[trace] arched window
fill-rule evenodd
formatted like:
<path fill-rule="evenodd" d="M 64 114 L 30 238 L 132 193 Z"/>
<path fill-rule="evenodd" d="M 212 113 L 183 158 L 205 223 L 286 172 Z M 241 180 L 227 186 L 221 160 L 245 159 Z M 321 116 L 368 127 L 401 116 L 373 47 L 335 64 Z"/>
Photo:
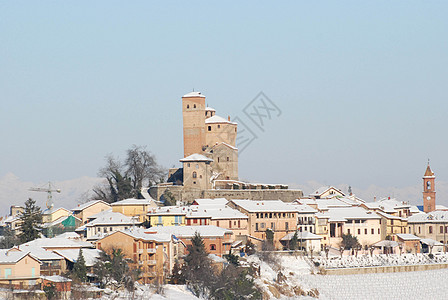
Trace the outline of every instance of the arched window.
<path fill-rule="evenodd" d="M 211 126 L 208 126 L 208 131 L 211 131 Z"/>
<path fill-rule="evenodd" d="M 431 190 L 431 182 L 429 181 L 428 180 L 426 184 L 427 186 L 427 190 Z"/>
<path fill-rule="evenodd" d="M 197 178 L 197 174 L 195 170 L 192 175 L 194 177 L 192 178 Z"/>
<path fill-rule="evenodd" d="M 187 105 L 187 109 L 189 109 L 189 105 Z"/>
<path fill-rule="evenodd" d="M 210 244 L 210 249 L 211 251 L 216 250 L 216 245 L 214 244 Z"/>
<path fill-rule="evenodd" d="M 196 108 L 196 104 L 194 104 L 194 108 Z"/>

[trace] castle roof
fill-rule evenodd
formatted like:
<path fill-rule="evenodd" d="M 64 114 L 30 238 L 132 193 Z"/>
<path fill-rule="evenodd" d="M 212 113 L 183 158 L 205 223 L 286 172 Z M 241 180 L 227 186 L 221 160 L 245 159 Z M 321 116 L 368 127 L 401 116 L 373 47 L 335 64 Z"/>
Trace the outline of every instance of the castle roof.
<path fill-rule="evenodd" d="M 217 115 L 215 115 L 211 117 L 206 119 L 205 122 L 206 124 L 221 123 L 234 124 L 236 125 L 237 123 L 229 121 L 224 118 Z"/>
<path fill-rule="evenodd" d="M 432 171 L 429 164 L 428 165 L 426 171 L 424 175 L 424 177 L 434 177 L 434 172 L 432 172 Z"/>
<path fill-rule="evenodd" d="M 216 111 L 216 110 L 210 107 L 206 107 L 206 109 L 204 110 L 209 111 Z"/>
<path fill-rule="evenodd" d="M 196 153 L 193 154 L 182 159 L 180 159 L 180 162 L 193 162 L 202 161 L 209 162 L 213 162 L 213 159 L 207 157 L 203 155 Z"/>
<path fill-rule="evenodd" d="M 200 93 L 202 92 L 191 92 L 186 94 L 181 98 L 195 98 L 199 97 L 201 98 L 205 98 L 205 96 Z"/>

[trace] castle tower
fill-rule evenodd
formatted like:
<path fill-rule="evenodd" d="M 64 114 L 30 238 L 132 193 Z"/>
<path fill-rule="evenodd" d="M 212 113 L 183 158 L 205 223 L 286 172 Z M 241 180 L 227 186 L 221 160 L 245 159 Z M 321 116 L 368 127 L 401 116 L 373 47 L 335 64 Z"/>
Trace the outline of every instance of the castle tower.
<path fill-rule="evenodd" d="M 205 121 L 206 115 L 205 96 L 198 92 L 191 92 L 182 97 L 183 126 L 184 150 L 184 158 L 195 153 L 202 153 L 203 148 L 206 144 Z"/>
<path fill-rule="evenodd" d="M 435 176 L 430 167 L 429 162 L 425 173 L 423 177 L 423 204 L 424 212 L 430 212 L 435 210 L 436 209 L 435 204 L 436 190 L 435 192 Z"/>

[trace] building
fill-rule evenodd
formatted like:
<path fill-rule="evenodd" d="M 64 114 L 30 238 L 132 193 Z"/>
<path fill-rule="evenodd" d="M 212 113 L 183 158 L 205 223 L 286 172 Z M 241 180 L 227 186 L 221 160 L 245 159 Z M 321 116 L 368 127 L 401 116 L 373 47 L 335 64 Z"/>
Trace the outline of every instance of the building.
<path fill-rule="evenodd" d="M 423 208 L 426 213 L 433 211 L 436 209 L 436 195 L 435 180 L 435 176 L 430 167 L 429 162 L 428 163 L 425 173 L 423 177 Z"/>
<path fill-rule="evenodd" d="M 412 234 L 402 234 L 398 233 L 400 234 L 396 234 L 397 242 L 403 245 L 403 252 L 406 253 L 419 253 L 421 252 L 420 241 L 422 239 Z"/>
<path fill-rule="evenodd" d="M 115 202 L 111 204 L 113 212 L 117 212 L 129 217 L 134 217 L 134 216 L 138 217 L 138 220 L 140 223 L 146 221 L 146 215 L 150 209 L 158 206 L 152 199 L 135 199 L 131 198 Z"/>
<path fill-rule="evenodd" d="M 316 234 L 323 236 L 322 243 L 322 248 L 328 245 L 335 248 L 338 248 L 342 240 L 342 234 L 348 234 L 357 237 L 359 243 L 363 246 L 369 246 L 381 240 L 383 235 L 381 228 L 381 216 L 380 216 L 374 212 L 366 210 L 360 207 L 334 207 L 316 214 L 317 221 Z"/>
<path fill-rule="evenodd" d="M 13 287 L 16 289 L 21 289 L 25 287 L 35 286 L 40 283 L 40 264 L 42 263 L 28 252 L 26 252 L 14 248 L 10 249 L 0 249 L 0 285 L 6 288 Z"/>
<path fill-rule="evenodd" d="M 154 283 L 152 282 L 164 283 L 170 274 L 175 260 L 178 256 L 178 245 L 173 241 L 170 234 L 153 234 L 147 233 L 141 228 L 138 228 L 115 232 L 104 237 L 96 242 L 96 247 L 110 254 L 115 249 L 121 249 L 126 257 L 131 260 L 130 266 L 135 269 L 139 268 L 142 272 L 141 275 L 143 283 Z"/>
<path fill-rule="evenodd" d="M 80 205 L 79 206 L 71 210 L 76 217 L 82 220 L 82 224 L 86 224 L 89 217 L 111 208 L 111 206 L 105 202 L 101 200 L 93 200 Z"/>
<path fill-rule="evenodd" d="M 71 215 L 72 213 L 71 211 L 66 209 L 62 207 L 56 209 L 52 208 L 48 208 L 43 211 L 42 212 L 42 222 L 45 223 L 50 223 L 62 217 L 66 217 Z"/>
<path fill-rule="evenodd" d="M 109 212 L 101 215 L 85 225 L 86 232 L 86 236 L 87 240 L 95 240 L 107 234 L 117 231 L 126 230 L 133 227 L 140 225 L 140 222 L 133 217 L 130 217 L 118 212 Z"/>
<path fill-rule="evenodd" d="M 153 227 L 145 230 L 146 233 L 153 234 L 166 234 L 180 240 L 185 246 L 191 245 L 191 240 L 197 232 L 201 237 L 203 239 L 206 250 L 211 254 L 221 257 L 229 251 L 234 240 L 233 231 L 210 225 L 204 225 L 202 226 L 175 226 Z"/>
<path fill-rule="evenodd" d="M 45 276 L 56 275 L 60 275 L 64 274 L 66 270 L 66 266 L 64 258 L 50 250 L 45 250 L 44 248 L 36 246 L 18 246 L 13 248 L 23 252 L 28 252 L 31 256 L 35 258 L 41 262 L 40 270 L 40 274 Z"/>
<path fill-rule="evenodd" d="M 433 212 L 426 213 L 422 212 L 411 216 L 407 219 L 408 223 L 409 233 L 417 236 L 423 239 L 432 239 L 438 241 L 443 244 L 448 244 L 448 211 L 431 211 Z"/>
<path fill-rule="evenodd" d="M 249 200 L 230 200 L 229 206 L 238 210 L 248 216 L 248 229 L 249 233 L 248 237 L 257 244 L 266 239 L 266 230 L 269 229 L 274 232 L 274 246 L 277 248 L 283 247 L 282 246 L 279 240 L 289 233 L 297 231 L 297 210 L 293 205 L 289 205 L 280 200 L 259 201 Z"/>

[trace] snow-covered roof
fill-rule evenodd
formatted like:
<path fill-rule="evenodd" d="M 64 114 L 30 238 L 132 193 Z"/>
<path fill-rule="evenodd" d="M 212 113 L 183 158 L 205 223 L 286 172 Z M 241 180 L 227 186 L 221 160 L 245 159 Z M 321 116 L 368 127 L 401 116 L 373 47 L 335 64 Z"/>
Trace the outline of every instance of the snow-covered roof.
<path fill-rule="evenodd" d="M 117 212 L 111 212 L 104 214 L 88 223 L 85 226 L 87 227 L 109 225 L 126 225 L 139 224 L 140 222 L 134 220 L 133 218 Z"/>
<path fill-rule="evenodd" d="M 206 107 L 205 110 L 208 111 L 216 111 L 216 110 L 210 107 Z"/>
<path fill-rule="evenodd" d="M 225 263 L 226 261 L 226 260 L 214 254 L 209 254 L 208 257 L 209 258 L 215 263 Z"/>
<path fill-rule="evenodd" d="M 309 195 L 312 196 L 320 196 L 326 192 L 331 189 L 333 189 L 339 193 L 343 195 L 345 195 L 341 190 L 336 188 L 337 187 L 331 186 L 324 186 L 319 188 L 313 193 Z"/>
<path fill-rule="evenodd" d="M 400 245 L 399 244 L 399 243 L 395 241 L 387 240 L 383 240 L 378 242 L 374 244 L 373 245 L 373 246 L 378 247 L 389 247 L 394 248 Z"/>
<path fill-rule="evenodd" d="M 195 199 L 192 205 L 198 204 L 197 205 L 201 206 L 199 207 L 203 207 L 207 206 L 207 207 L 211 206 L 216 207 L 216 206 L 223 207 L 229 202 L 227 199 L 223 198 L 217 198 L 213 199 Z"/>
<path fill-rule="evenodd" d="M 246 200 L 239 200 L 235 199 L 230 201 L 231 202 L 249 212 L 297 212 L 295 207 L 284 202 L 280 200 L 268 200 L 264 201 Z"/>
<path fill-rule="evenodd" d="M 51 214 L 60 210 L 63 210 L 69 213 L 71 213 L 71 211 L 67 209 L 62 207 L 56 208 L 51 207 L 53 208 L 48 208 L 42 211 L 42 214 L 45 215 Z"/>
<path fill-rule="evenodd" d="M 133 228 L 127 230 L 119 231 L 132 237 L 136 239 L 139 239 L 147 241 L 165 242 L 169 242 L 171 239 L 171 234 L 161 233 L 151 234 L 146 232 L 144 232 L 148 230 L 144 228 Z M 110 235 L 115 234 L 114 232 Z"/>
<path fill-rule="evenodd" d="M 209 162 L 213 162 L 213 159 L 207 157 L 203 155 L 196 153 L 179 160 L 181 162 L 193 162 L 202 161 Z"/>
<path fill-rule="evenodd" d="M 6 249 L 0 249 L 0 264 L 10 264 L 15 263 L 19 261 L 24 257 L 29 254 L 29 252 L 21 251 Z"/>
<path fill-rule="evenodd" d="M 302 213 L 317 213 L 318 211 L 310 206 L 305 204 L 301 204 L 296 202 L 291 202 L 293 203 L 287 203 L 287 205 L 293 206 L 296 210 L 297 212 Z"/>
<path fill-rule="evenodd" d="M 405 218 L 403 218 L 396 216 L 386 213 L 385 213 L 381 211 L 377 211 L 376 213 L 381 216 L 382 216 L 387 219 L 397 220 L 401 220 L 403 221 L 407 219 Z"/>
<path fill-rule="evenodd" d="M 436 210 L 448 210 L 448 207 L 447 207 L 443 205 L 436 205 Z"/>
<path fill-rule="evenodd" d="M 94 265 L 97 260 L 100 256 L 101 251 L 97 249 L 82 249 L 82 253 L 85 260 L 86 267 L 90 267 Z M 65 249 L 61 250 L 54 250 L 54 252 L 71 262 L 76 262 L 78 258 L 79 254 L 79 249 Z"/>
<path fill-rule="evenodd" d="M 341 207 L 352 207 L 352 205 L 340 200 L 337 198 L 326 198 L 322 199 L 317 199 L 315 200 L 318 208 L 320 210 L 326 210 L 330 208 Z"/>
<path fill-rule="evenodd" d="M 448 211 L 444 211 L 440 210 L 442 211 L 435 211 L 427 213 L 421 212 L 408 217 L 408 222 L 411 223 L 428 222 L 426 223 L 439 222 L 448 222 Z"/>
<path fill-rule="evenodd" d="M 50 276 L 40 276 L 41 278 L 42 279 L 53 282 L 71 282 L 72 280 L 68 278 L 58 275 L 52 275 Z"/>
<path fill-rule="evenodd" d="M 230 230 L 211 225 L 202 225 L 200 226 L 172 226 L 152 227 L 144 231 L 148 233 L 167 234 L 182 238 L 190 238 L 194 236 L 197 231 L 201 237 L 223 237 L 225 234 L 234 233 Z"/>
<path fill-rule="evenodd" d="M 208 217 L 209 217 L 213 220 L 228 219 L 248 219 L 248 216 L 241 212 L 237 210 L 227 206 L 223 207 L 219 207 L 215 208 L 211 207 L 207 208 L 207 207 L 203 208 L 199 207 L 198 211 L 191 210 L 187 213 L 186 217 L 195 217 L 201 215 Z"/>
<path fill-rule="evenodd" d="M 212 148 L 216 148 L 222 145 L 225 146 L 226 146 L 234 150 L 238 150 L 238 148 L 229 144 L 224 142 L 219 142 L 221 143 L 218 143 L 212 146 Z"/>
<path fill-rule="evenodd" d="M 414 205 L 410 207 L 410 213 L 413 214 L 419 213 L 421 212 L 418 208 L 418 207 Z"/>
<path fill-rule="evenodd" d="M 90 221 L 97 218 L 107 214 L 111 212 L 112 212 L 112 208 L 105 210 L 93 215 L 89 216 L 87 219 Z"/>
<path fill-rule="evenodd" d="M 149 199 L 142 199 L 128 198 L 130 199 L 126 199 L 112 203 L 111 206 L 130 205 L 154 205 L 154 204 L 153 200 Z"/>
<path fill-rule="evenodd" d="M 443 246 L 443 243 L 440 242 L 433 239 L 427 238 L 423 239 L 421 239 L 420 242 L 427 245 L 432 246 Z"/>
<path fill-rule="evenodd" d="M 42 261 L 45 260 L 59 260 L 63 258 L 59 255 L 51 251 L 45 250 L 44 248 L 37 246 L 18 246 L 17 248 L 21 251 L 30 253 L 30 255 Z"/>
<path fill-rule="evenodd" d="M 408 203 L 394 199 L 385 198 L 376 202 L 367 202 L 363 204 L 370 209 L 379 209 L 387 213 L 395 213 L 397 209 L 407 209 L 411 207 Z"/>
<path fill-rule="evenodd" d="M 60 234 L 54 237 L 59 238 L 73 239 L 76 240 L 80 239 L 80 235 L 75 232 L 67 232 Z"/>
<path fill-rule="evenodd" d="M 317 213 L 316 216 L 322 218 L 328 218 L 330 222 L 345 222 L 349 220 L 358 219 L 382 219 L 379 215 L 373 212 L 367 210 L 360 207 L 335 207 L 333 208 L 329 208 L 328 211 Z"/>
<path fill-rule="evenodd" d="M 319 235 L 314 234 L 310 232 L 305 231 L 303 232 L 299 232 L 298 230 L 297 235 L 298 239 L 301 240 L 316 240 L 321 239 L 323 238 Z M 290 232 L 282 238 L 279 240 L 286 241 L 291 240 L 293 237 L 295 233 L 296 232 Z"/>
<path fill-rule="evenodd" d="M 36 239 L 20 245 L 20 247 L 29 246 L 35 246 L 45 248 L 82 248 L 91 247 L 93 246 L 89 243 L 80 241 L 76 241 L 71 239 L 61 238 L 53 237 L 55 238 L 42 238 Z"/>
<path fill-rule="evenodd" d="M 101 200 L 94 200 L 87 202 L 83 204 L 79 205 L 71 210 L 75 212 L 76 211 L 81 211 L 89 207 L 98 203 L 102 203 L 109 206 L 109 204 Z"/>
<path fill-rule="evenodd" d="M 406 241 L 409 240 L 418 240 L 422 239 L 412 234 L 396 234 L 396 236 L 402 240 Z"/>
<path fill-rule="evenodd" d="M 205 98 L 205 95 L 202 95 L 201 92 L 191 92 L 186 94 L 181 98 L 194 98 L 192 97 L 197 98 L 195 97 Z"/>
<path fill-rule="evenodd" d="M 236 125 L 238 123 L 232 122 L 224 118 L 217 115 L 215 115 L 211 117 L 206 119 L 205 122 L 206 124 L 223 123 Z"/>

